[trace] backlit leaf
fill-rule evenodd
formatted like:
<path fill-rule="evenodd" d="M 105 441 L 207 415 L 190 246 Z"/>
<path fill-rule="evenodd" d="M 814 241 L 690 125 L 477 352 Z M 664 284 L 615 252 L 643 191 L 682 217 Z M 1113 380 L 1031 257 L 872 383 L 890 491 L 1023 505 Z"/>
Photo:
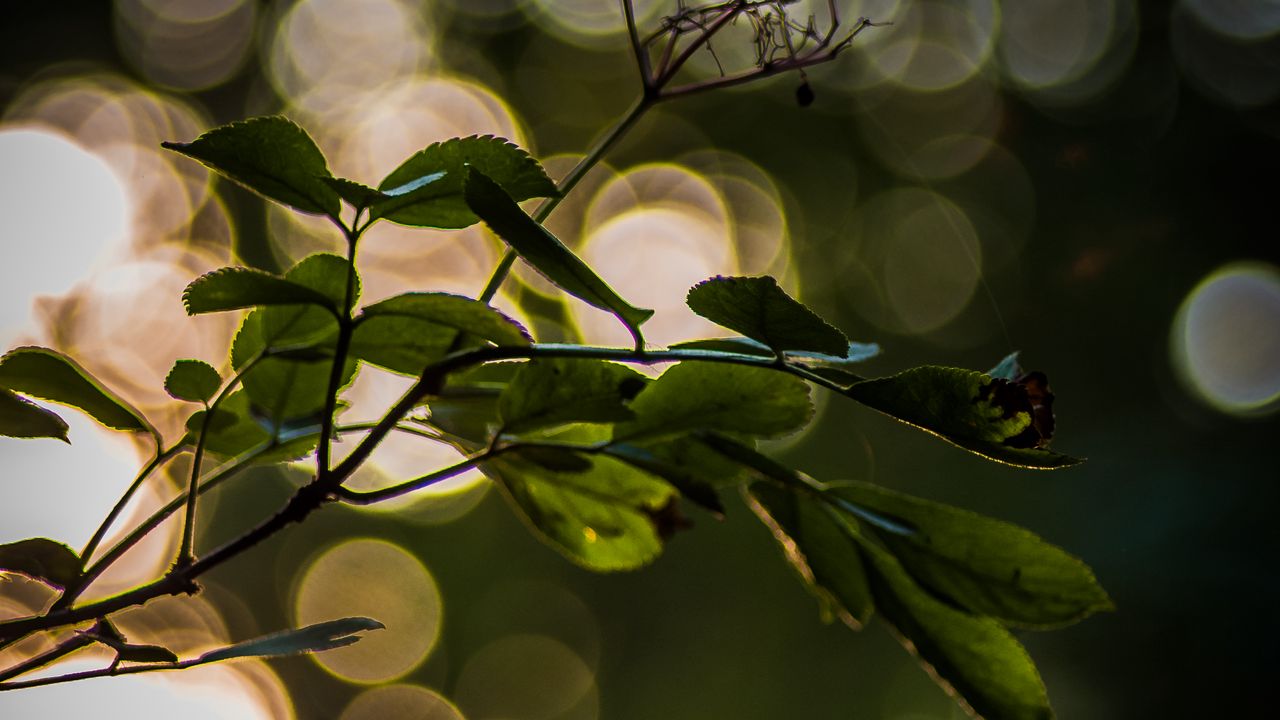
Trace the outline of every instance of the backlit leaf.
<path fill-rule="evenodd" d="M 504 139 L 490 136 L 471 136 L 434 144 L 413 155 L 384 179 L 377 189 L 392 197 L 371 206 L 372 216 L 385 218 L 400 224 L 441 228 L 462 228 L 473 224 L 479 220 L 463 196 L 467 167 L 474 168 L 493 180 L 515 201 L 557 195 L 556 187 L 539 164 L 525 152 Z"/>
<path fill-rule="evenodd" d="M 825 619 L 836 617 L 854 629 L 860 629 L 870 619 L 875 607 L 865 569 L 856 543 L 831 515 L 827 507 L 808 493 L 758 482 L 749 488 L 748 499 L 752 510 L 770 530 L 781 547 L 787 560 L 800 576 L 805 585 L 818 600 Z"/>
<path fill-rule="evenodd" d="M 1018 526 L 957 508 L 899 493 L 867 483 L 851 483 L 831 487 L 827 494 L 912 525 L 914 533 L 882 533 L 882 540 L 915 579 L 937 595 L 944 596 L 972 612 L 1022 626 L 1047 627 L 1074 622 L 1094 612 L 1112 608 L 1112 603 L 1084 562 Z"/>
<path fill-rule="evenodd" d="M 208 402 L 216 395 L 221 386 L 222 380 L 217 370 L 204 361 L 193 359 L 181 359 L 176 361 L 165 379 L 165 389 L 173 398 L 195 402 Z"/>
<path fill-rule="evenodd" d="M 8 572 L 21 574 L 59 589 L 66 587 L 78 579 L 82 571 L 82 563 L 77 553 L 66 545 L 46 538 L 32 538 L 16 542 L 0 545 L 0 573 Z"/>
<path fill-rule="evenodd" d="M 637 419 L 616 426 L 614 440 L 634 441 L 643 438 L 671 437 L 698 430 L 712 430 L 762 437 L 777 437 L 800 429 L 811 419 L 813 412 L 808 386 L 803 380 L 769 368 L 689 362 L 672 366 L 644 389 L 630 404 Z"/>
<path fill-rule="evenodd" d="M 267 116 L 236 122 L 213 129 L 189 143 L 164 142 L 161 146 L 188 156 L 255 192 L 306 213 L 337 215 L 340 209 L 339 195 L 324 179 L 332 177 L 323 154 L 304 130 L 286 118 L 279 116 Z"/>
<path fill-rule="evenodd" d="M 352 338 L 352 353 L 360 359 L 397 372 L 415 376 L 430 363 L 441 358 L 450 351 L 488 342 L 501 346 L 527 345 L 531 342 L 528 333 L 520 324 L 488 305 L 477 300 L 447 293 L 405 293 L 363 308 Z M 455 345 L 459 332 L 466 334 L 462 342 Z"/>
<path fill-rule="evenodd" d="M 788 295 L 772 277 L 731 277 L 717 276 L 696 285 L 687 294 L 687 303 L 694 312 L 722 326 L 736 331 L 767 346 L 775 351 L 792 350 L 810 351 L 838 357 L 844 355 L 848 347 L 848 341 L 843 334 L 811 310 Z"/>
<path fill-rule="evenodd" d="M 939 682 L 977 715 L 992 720 L 1049 720 L 1053 715 L 1043 683 L 1034 664 L 1020 643 L 996 620 L 970 614 L 938 599 L 915 583 L 899 562 L 882 549 L 855 534 L 868 570 L 875 603 L 886 620 L 896 628 L 904 645 L 932 671 Z"/>
<path fill-rule="evenodd" d="M 187 286 L 183 294 L 183 301 L 188 313 L 192 315 L 261 306 L 276 305 L 309 304 L 334 310 L 338 307 L 329 297 L 310 288 L 261 270 L 242 267 L 226 267 L 202 275 Z"/>
<path fill-rule="evenodd" d="M 465 198 L 468 205 L 488 226 L 527 262 L 558 287 L 592 306 L 612 313 L 624 324 L 635 338 L 640 339 L 639 326 L 653 315 L 653 311 L 633 306 L 623 299 L 585 263 L 557 238 L 521 210 L 513 198 L 496 182 L 475 168 L 471 168 L 467 176 Z"/>
<path fill-rule="evenodd" d="M 12 350 L 0 359 L 0 388 L 6 389 L 80 409 L 107 427 L 118 430 L 154 432 L 140 413 L 105 388 L 86 371 L 71 359 L 51 349 L 40 347 L 22 347 Z"/>
<path fill-rule="evenodd" d="M 662 514 L 676 498 L 676 491 L 665 482 L 610 457 L 590 456 L 591 468 L 585 471 L 564 472 L 552 470 L 513 451 L 482 463 L 482 470 L 497 481 L 537 535 L 578 564 L 595 571 L 611 571 L 633 569 L 649 563 L 661 553 L 664 535 L 668 527 Z M 555 440 L 587 444 L 607 439 L 607 427 L 582 425 L 556 435 Z"/>
<path fill-rule="evenodd" d="M 28 438 L 55 438 L 68 442 L 67 434 L 68 426 L 58 415 L 5 389 L 0 388 L 0 435 L 9 437 Z"/>
<path fill-rule="evenodd" d="M 505 433 L 518 433 L 561 424 L 580 422 L 615 422 L 632 419 L 634 415 L 626 403 L 646 386 L 647 378 L 626 366 L 598 359 L 533 359 L 522 366 L 500 397 L 498 408 Z"/>
<path fill-rule="evenodd" d="M 1007 464 L 1040 469 L 1054 469 L 1078 464 L 1080 460 L 1043 448 L 1047 441 L 1036 428 L 1033 404 L 1024 386 L 978 372 L 954 368 L 927 366 L 910 369 L 890 377 L 859 382 L 844 390 L 848 396 L 897 419 L 927 431 L 976 454 Z"/>

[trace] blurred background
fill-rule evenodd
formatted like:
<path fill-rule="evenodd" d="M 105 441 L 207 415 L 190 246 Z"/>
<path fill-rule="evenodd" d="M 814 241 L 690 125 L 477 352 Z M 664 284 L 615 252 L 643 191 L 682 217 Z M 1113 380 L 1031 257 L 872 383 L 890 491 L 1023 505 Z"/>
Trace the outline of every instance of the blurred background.
<path fill-rule="evenodd" d="M 634 303 L 659 310 L 646 332 L 655 344 L 723 333 L 683 310 L 684 290 L 711 274 L 771 274 L 855 338 L 883 345 L 868 375 L 929 363 L 987 369 L 1012 349 L 1050 377 L 1057 396 L 1058 449 L 1090 460 L 1066 472 L 1036 473 L 990 464 L 847 402 L 821 400 L 814 426 L 772 450 L 822 480 L 866 479 L 1020 523 L 1087 560 L 1119 607 L 1067 630 L 1023 634 L 1061 718 L 1254 717 L 1273 713 L 1280 582 L 1274 564 L 1280 332 L 1275 169 L 1280 162 L 1280 1 L 1057 0 L 1042 2 L 880 0 L 838 4 L 846 23 L 861 14 L 893 25 L 866 30 L 841 60 L 808 72 L 815 102 L 799 107 L 796 75 L 659 105 L 555 213 L 549 225 Z M 38 343 L 67 351 L 175 438 L 188 411 L 163 394 L 162 379 L 176 357 L 199 357 L 223 368 L 236 317 L 185 317 L 179 293 L 195 275 L 231 262 L 278 270 L 339 240 L 325 223 L 278 209 L 158 146 L 239 118 L 282 111 L 311 131 L 336 173 L 373 185 L 414 151 L 452 136 L 495 133 L 530 149 L 557 178 L 627 107 L 639 89 L 617 2 L 609 0 L 118 0 L 95 3 L 7 3 L 0 31 L 0 335 L 5 347 Z M 955 719 L 963 716 L 878 622 L 858 634 L 824 623 L 765 531 L 733 497 L 724 522 L 699 513 L 654 566 L 605 577 L 579 570 L 532 537 L 484 480 L 466 476 L 396 508 L 330 509 L 208 576 L 201 596 L 158 601 L 119 620 L 127 634 L 185 652 L 342 615 L 373 615 L 391 628 L 321 656 L 133 676 L 0 694 L 0 717 L 454 719 L 830 718 Z M 136 471 L 145 449 L 72 416 L 72 444 L 0 439 L 0 542 L 45 535 L 80 547 Z M 502 250 L 480 227 L 448 233 L 380 224 L 365 238 L 361 260 L 366 302 L 413 289 L 478 294 Z M 305 473 L 256 469 L 201 504 L 204 544 L 230 538 L 279 505 Z M 381 449 L 361 482 L 383 484 L 453 462 L 448 452 L 398 440 Z M 167 525 L 94 588 L 105 595 L 164 571 L 177 530 Z M 547 285 L 522 269 L 497 304 L 542 328 Z M 746 28 L 694 59 L 691 79 L 753 62 Z M 402 392 L 403 380 L 365 372 L 352 391 L 352 414 L 374 414 Z M 569 318 L 590 342 L 625 343 L 612 318 L 575 303 Z M 26 614 L 46 600 L 31 582 L 0 583 L 0 617 Z M 151 482 L 126 515 L 135 522 L 173 495 L 176 481 Z M 677 3 L 639 1 L 642 27 L 653 31 Z M 826 2 L 798 2 L 788 13 L 826 23 Z"/>

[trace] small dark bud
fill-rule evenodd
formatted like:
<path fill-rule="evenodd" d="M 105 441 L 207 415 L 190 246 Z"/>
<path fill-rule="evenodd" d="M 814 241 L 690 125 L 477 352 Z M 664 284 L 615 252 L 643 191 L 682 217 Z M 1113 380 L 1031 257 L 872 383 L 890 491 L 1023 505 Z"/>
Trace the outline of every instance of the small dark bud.
<path fill-rule="evenodd" d="M 800 107 L 808 107 L 814 102 L 815 98 L 814 92 L 808 82 L 804 81 L 796 90 L 796 101 Z"/>

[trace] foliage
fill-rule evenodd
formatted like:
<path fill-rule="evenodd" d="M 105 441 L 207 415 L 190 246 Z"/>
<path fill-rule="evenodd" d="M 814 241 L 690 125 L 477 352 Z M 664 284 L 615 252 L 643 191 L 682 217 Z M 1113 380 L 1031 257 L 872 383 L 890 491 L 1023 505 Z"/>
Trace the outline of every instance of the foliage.
<path fill-rule="evenodd" d="M 356 641 L 356 632 L 381 627 L 374 619 L 348 618 L 233 645 L 184 661 L 163 647 L 130 643 L 110 625 L 110 615 L 164 594 L 194 590 L 196 578 L 330 502 L 375 503 L 406 494 L 475 466 L 495 481 L 535 534 L 577 565 L 596 571 L 628 571 L 655 561 L 669 536 L 688 527 L 679 507 L 684 500 L 723 514 L 725 491 L 738 487 L 827 615 L 858 629 L 878 611 L 963 706 L 990 719 L 1050 717 L 1046 688 L 1011 628 L 1056 628 L 1111 606 L 1086 565 L 1025 529 L 862 482 L 825 485 L 759 453 L 756 441 L 791 434 L 812 421 L 814 386 L 866 405 L 982 457 L 1023 468 L 1062 469 L 1079 461 L 1046 448 L 1053 435 L 1052 397 L 1043 373 L 1022 373 L 1012 355 L 990 372 L 922 365 L 888 377 L 867 379 L 853 371 L 879 347 L 855 342 L 766 277 L 712 277 L 688 291 L 690 309 L 738 335 L 655 349 L 646 345 L 641 329 L 653 312 L 631 304 L 540 222 L 582 173 L 575 171 L 557 188 L 534 158 L 500 137 L 457 138 L 416 152 L 374 188 L 331 175 L 322 152 L 301 127 L 276 115 L 221 126 L 188 143 L 165 144 L 270 200 L 329 219 L 343 232 L 348 255 L 310 255 L 281 275 L 241 266 L 224 268 L 192 280 L 182 298 L 190 315 L 246 309 L 230 353 L 231 377 L 198 360 L 179 360 L 164 382 L 174 399 L 197 404 L 183 436 L 167 447 L 148 421 L 70 359 L 45 348 L 19 348 L 0 358 L 0 432 L 10 436 L 66 439 L 66 424 L 38 399 L 71 406 L 113 429 L 154 435 L 157 452 L 129 493 L 172 456 L 193 454 L 189 492 L 91 564 L 110 518 L 81 553 L 44 537 L 0 546 L 0 571 L 21 573 L 63 591 L 46 614 L 0 622 L 0 644 L 32 633 L 93 623 L 44 657 L 0 672 L 1 690 L 106 674 L 180 668 L 239 657 L 318 651 Z M 613 314 L 635 339 L 630 349 L 544 343 L 488 303 L 510 266 L 506 260 L 477 299 L 424 289 L 362 306 L 355 257 L 361 235 L 379 219 L 417 227 L 462 228 L 482 221 L 520 257 L 571 297 Z M 282 509 L 230 544 L 197 558 L 193 540 L 198 495 L 251 464 L 303 457 L 315 452 L 315 475 Z M 387 489 L 360 493 L 345 484 L 378 444 L 407 418 L 423 430 L 423 442 L 446 442 L 467 455 L 461 463 Z M 153 582 L 104 600 L 77 604 L 77 597 L 121 554 L 179 508 L 186 511 L 183 542 L 170 572 Z M 354 451 L 338 464 L 329 459 L 345 388 L 359 372 L 390 372 L 417 378 L 411 390 L 361 436 Z M 116 650 L 116 662 L 101 671 L 27 681 L 12 678 L 94 642 Z M 651 68 L 646 46 L 636 45 L 646 92 L 638 108 L 691 89 L 668 86 L 680 63 Z M 762 66 L 758 76 L 831 59 L 847 41 Z M 463 406 L 458 399 L 479 368 L 489 369 L 485 401 Z M 230 468 L 202 477 L 205 452 L 230 459 Z M 627 366 L 674 362 L 653 380 Z M 761 12 L 755 3 L 725 3 L 719 12 Z M 529 198 L 549 198 L 532 217 L 517 204 Z M 675 23 L 671 42 L 690 31 Z"/>

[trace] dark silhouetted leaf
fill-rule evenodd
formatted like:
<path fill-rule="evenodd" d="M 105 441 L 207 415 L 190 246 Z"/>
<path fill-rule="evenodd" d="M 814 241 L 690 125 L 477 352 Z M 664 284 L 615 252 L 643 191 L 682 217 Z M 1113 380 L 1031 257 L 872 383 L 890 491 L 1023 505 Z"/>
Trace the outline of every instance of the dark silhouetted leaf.
<path fill-rule="evenodd" d="M 203 664 L 244 657 L 270 657 L 318 652 L 345 646 L 357 642 L 361 632 L 385 628 L 383 624 L 373 619 L 362 617 L 348 617 L 275 633 L 214 650 L 199 656 L 192 664 Z"/>
<path fill-rule="evenodd" d="M 724 482 L 726 476 L 710 468 L 710 464 L 719 459 L 715 454 L 703 449 L 704 454 L 690 458 L 700 445 L 693 440 L 677 439 L 659 444 L 651 448 L 622 443 L 612 444 L 603 451 L 607 455 L 665 480 L 678 490 L 683 497 L 719 517 L 724 517 L 725 510 L 715 488 Z"/>
<path fill-rule="evenodd" d="M 688 292 L 687 303 L 694 312 L 714 322 L 760 342 L 775 351 L 793 350 L 810 351 L 838 357 L 847 353 L 848 341 L 842 333 L 783 291 L 773 277 L 729 277 L 717 276 L 696 285 Z"/>
<path fill-rule="evenodd" d="M 3 388 L 0 388 L 0 435 L 21 438 L 54 438 L 69 442 L 67 436 L 68 426 L 58 415 Z"/>
<path fill-rule="evenodd" d="M 301 459 L 311 453 L 318 443 L 320 427 L 318 417 L 309 422 L 280 427 L 268 422 L 260 422 L 255 418 L 247 393 L 238 391 L 227 396 L 218 407 L 205 438 L 205 452 L 225 457 L 237 457 L 251 450 L 260 449 L 273 443 L 277 445 L 260 455 L 253 462 L 261 464 Z M 193 414 L 186 422 L 187 433 L 186 444 L 194 445 L 201 431 L 205 410 Z"/>
<path fill-rule="evenodd" d="M 616 426 L 614 440 L 624 441 L 675 436 L 698 430 L 713 430 L 762 437 L 780 436 L 801 428 L 811 419 L 813 411 L 807 384 L 798 378 L 767 368 L 687 362 L 673 366 L 646 387 L 630 404 L 637 419 Z"/>
<path fill-rule="evenodd" d="M 848 396 L 895 418 L 936 435 L 960 447 L 987 458 L 1012 465 L 1042 469 L 1054 469 L 1078 464 L 1080 460 L 1039 447 L 1048 441 L 1036 428 L 1032 401 L 1025 387 L 978 372 L 953 368 L 926 366 L 911 369 L 890 377 L 856 383 L 844 391 Z"/>
<path fill-rule="evenodd" d="M 582 453 L 571 449 L 556 447 L 530 446 L 518 449 L 513 453 L 519 458 L 533 463 L 546 470 L 564 473 L 581 473 L 593 469 L 593 462 Z"/>
<path fill-rule="evenodd" d="M 600 360 L 551 358 L 532 360 L 522 366 L 500 397 L 498 407 L 504 432 L 519 433 L 561 424 L 580 422 L 608 423 L 632 419 L 634 415 L 625 404 L 649 382 L 644 376 L 620 364 Z"/>
<path fill-rule="evenodd" d="M 323 154 L 303 129 L 284 117 L 268 115 L 214 128 L 190 143 L 165 142 L 161 146 L 188 156 L 255 192 L 306 213 L 338 215 L 340 208 L 339 195 L 324 179 L 332 177 Z"/>
<path fill-rule="evenodd" d="M 1020 643 L 997 620 L 972 615 L 941 601 L 920 587 L 894 558 L 882 549 L 856 535 L 868 570 L 875 603 L 886 620 L 896 628 L 905 646 L 931 670 L 940 683 L 975 713 L 990 720 L 1049 720 L 1053 715 L 1043 683 L 1032 661 Z"/>
<path fill-rule="evenodd" d="M 1082 561 L 1023 528 L 961 509 L 898 493 L 865 482 L 831 487 L 827 494 L 904 522 L 915 529 L 909 534 L 883 533 L 882 541 L 919 583 L 971 612 L 1028 627 L 1049 627 L 1075 622 L 1092 613 L 1114 607 L 1104 590 L 1099 586 L 1091 570 Z"/>
<path fill-rule="evenodd" d="M 71 359 L 53 350 L 40 347 L 22 347 L 12 350 L 0 359 L 0 388 L 6 389 L 80 409 L 107 427 L 118 430 L 154 432 L 139 412 L 107 390 Z"/>
<path fill-rule="evenodd" d="M 183 295 L 183 301 L 188 313 L 192 315 L 246 308 L 257 306 L 308 304 L 336 311 L 337 305 L 327 296 L 310 288 L 261 270 L 242 267 L 226 267 L 202 275 L 187 286 Z"/>
<path fill-rule="evenodd" d="M 82 563 L 77 553 L 64 544 L 44 538 L 32 538 L 16 542 L 0 545 L 0 572 L 8 572 L 21 574 L 59 589 L 65 588 L 80 577 L 82 570 Z"/>
<path fill-rule="evenodd" d="M 221 386 L 222 380 L 217 370 L 204 361 L 193 359 L 181 359 L 176 361 L 165 379 L 165 389 L 172 397 L 181 400 L 206 403 L 216 395 Z"/>
<path fill-rule="evenodd" d="M 399 224 L 443 228 L 461 228 L 474 224 L 478 219 L 463 196 L 467 167 L 474 168 L 493 180 L 515 201 L 557 195 L 556 187 L 538 163 L 522 150 L 503 139 L 490 136 L 474 136 L 454 139 L 432 145 L 410 157 L 379 184 L 379 190 L 393 197 L 371 208 L 372 217 L 383 217 Z"/>
<path fill-rule="evenodd" d="M 825 619 L 836 617 L 854 629 L 860 629 L 870 619 L 875 607 L 865 569 L 857 546 L 822 502 L 803 490 L 787 489 L 764 483 L 758 483 L 750 487 L 748 499 L 753 511 L 770 530 L 781 547 L 786 558 L 818 601 Z"/>
<path fill-rule="evenodd" d="M 90 630 L 79 633 L 116 651 L 117 660 L 140 663 L 176 663 L 179 659 L 172 651 L 164 647 L 156 645 L 131 643 L 112 625 L 106 621 L 100 621 Z"/>
<path fill-rule="evenodd" d="M 345 178 L 327 177 L 321 177 L 322 181 L 337 193 L 339 197 L 357 209 L 363 209 L 377 201 L 386 199 L 386 195 L 378 190 Z"/>
<path fill-rule="evenodd" d="M 481 466 L 485 473 L 496 480 L 538 535 L 579 565 L 595 571 L 611 571 L 633 569 L 649 563 L 661 553 L 663 536 L 657 518 L 677 494 L 669 484 L 610 457 L 590 456 L 591 468 L 585 471 L 565 472 L 554 471 L 514 454 L 497 456 Z M 586 445 L 607 440 L 608 427 L 582 424 L 557 434 L 555 440 Z"/>
<path fill-rule="evenodd" d="M 407 293 L 364 307 L 352 339 L 352 353 L 358 358 L 393 371 L 416 376 L 430 363 L 438 360 L 451 351 L 488 342 L 501 346 L 528 345 L 531 340 L 526 330 L 518 323 L 485 303 L 461 296 L 443 293 Z M 466 333 L 462 343 L 454 345 L 459 332 Z"/>
<path fill-rule="evenodd" d="M 810 370 L 834 382 L 847 385 L 862 381 L 862 377 L 851 372 L 853 367 L 878 355 L 880 351 L 879 344 L 850 342 L 844 356 L 837 356 L 805 351 L 782 351 L 781 356 L 788 364 Z M 773 357 L 776 353 L 765 344 L 747 338 L 718 338 L 682 342 L 672 345 L 672 349 L 703 350 L 732 353 L 757 357 Z"/>
<path fill-rule="evenodd" d="M 304 425 L 319 421 L 318 414 L 324 409 L 332 364 L 332 349 L 335 338 L 328 337 L 313 341 L 331 349 L 328 356 L 317 360 L 299 359 L 273 355 L 261 360 L 242 377 L 241 384 L 251 405 L 251 414 L 272 433 L 301 419 Z M 274 345 L 280 334 L 289 335 L 293 330 L 286 324 L 277 325 L 274 335 L 266 329 L 265 308 L 253 311 L 244 320 L 232 346 L 232 364 L 238 370 L 244 368 L 253 357 Z M 354 378 L 357 362 L 350 358 L 344 367 L 340 386 L 345 387 Z M 307 319 L 306 314 L 296 314 L 295 318 L 301 322 Z"/>
<path fill-rule="evenodd" d="M 640 338 L 639 326 L 653 315 L 652 310 L 638 308 L 627 303 L 584 262 L 547 230 L 524 213 L 509 194 L 496 182 L 473 167 L 467 176 L 465 195 L 468 206 L 527 262 L 560 288 L 594 307 L 610 312 L 626 325 L 633 337 Z"/>

